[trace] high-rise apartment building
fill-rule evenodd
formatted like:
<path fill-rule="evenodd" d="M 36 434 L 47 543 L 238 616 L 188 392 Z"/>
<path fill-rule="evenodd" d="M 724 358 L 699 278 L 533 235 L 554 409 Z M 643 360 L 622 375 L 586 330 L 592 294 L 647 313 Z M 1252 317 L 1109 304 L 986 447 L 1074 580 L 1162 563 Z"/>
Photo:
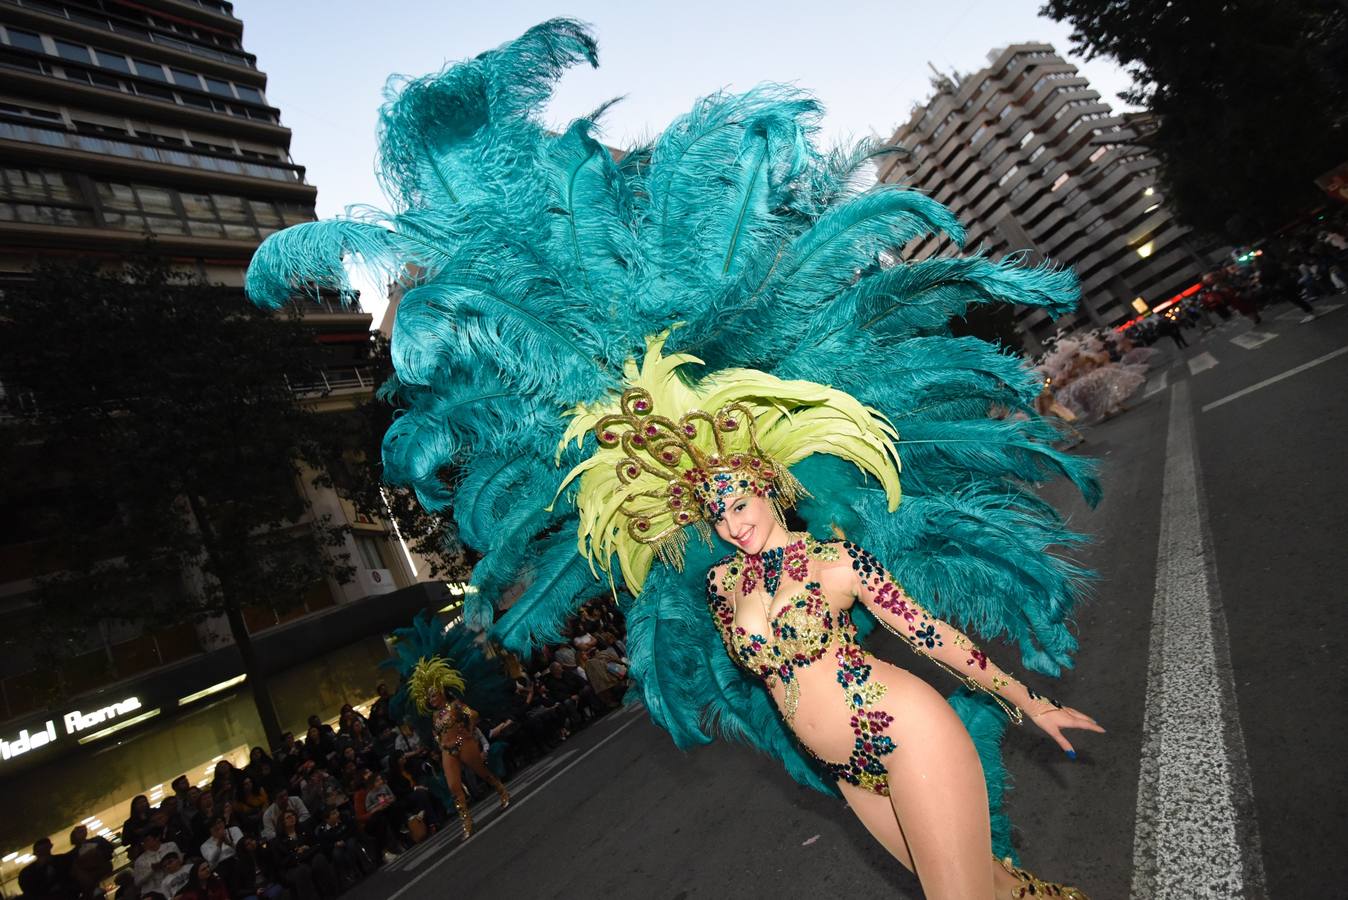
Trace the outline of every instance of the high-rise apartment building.
<path fill-rule="evenodd" d="M 997 256 L 1024 250 L 1074 269 L 1082 282 L 1082 302 L 1074 320 L 1056 322 L 1039 309 L 1021 308 L 1015 313 L 1028 350 L 1035 351 L 1062 326 L 1093 327 L 1117 325 L 1191 287 L 1208 265 L 1211 249 L 1203 247 L 1167 213 L 1155 176 L 1157 162 L 1138 146 L 1129 125 L 1112 111 L 1075 68 L 1047 44 L 1025 42 L 990 52 L 988 67 L 965 77 L 938 79 L 934 97 L 916 108 L 891 139 L 912 152 L 888 157 L 880 166 L 879 179 L 920 189 L 951 208 L 968 230 L 966 247 L 988 249 Z M 945 238 L 929 236 L 906 247 L 905 258 L 924 258 L 944 250 Z"/>
<path fill-rule="evenodd" d="M 213 282 L 241 288 L 251 254 L 268 233 L 314 218 L 316 190 L 289 156 L 290 132 L 265 96 L 266 78 L 242 44 L 243 24 L 224 0 L 0 0 L 0 293 L 44 257 L 90 257 L 115 265 L 151 237 L 158 255 Z M 59 853 L 71 826 L 84 819 L 93 832 L 115 833 L 133 796 L 144 793 L 156 804 L 173 776 L 186 772 L 197 783 L 221 757 L 239 763 L 263 736 L 224 620 L 149 629 L 101 625 L 53 671 L 38 668 L 22 649 L 0 660 L 0 785 L 23 812 L 0 830 L 0 894 L 8 896 L 34 838 L 52 834 Z M 251 609 L 245 618 L 284 727 L 300 729 L 310 712 L 332 717 L 343 702 L 356 703 L 373 695 L 376 665 L 387 653 L 382 634 L 430 603 L 439 608 L 443 585 L 418 585 L 418 568 L 387 522 L 360 515 L 332 489 L 316 487 L 306 478 L 296 480 L 315 514 L 352 527 L 345 551 L 356 572 L 352 582 L 316 584 L 299 610 Z M 375 384 L 361 363 L 368 351 L 371 318 L 354 297 L 295 298 L 326 349 L 330 364 L 320 384 L 292 384 L 297 402 L 339 411 L 372 394 Z M 0 627 L 13 636 L 33 625 L 25 596 L 33 592 L 41 546 L 60 545 L 60 526 L 41 515 L 43 491 L 60 488 L 37 476 L 3 499 L 7 524 L 0 531 Z"/>

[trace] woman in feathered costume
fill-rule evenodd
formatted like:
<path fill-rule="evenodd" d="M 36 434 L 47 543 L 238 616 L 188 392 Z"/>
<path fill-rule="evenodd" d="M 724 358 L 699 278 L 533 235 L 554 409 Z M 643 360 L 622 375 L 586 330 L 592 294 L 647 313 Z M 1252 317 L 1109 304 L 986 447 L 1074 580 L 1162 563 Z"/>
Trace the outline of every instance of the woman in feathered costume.
<path fill-rule="evenodd" d="M 585 601 L 621 581 L 633 597 L 627 607 L 630 672 L 651 715 L 682 747 L 730 735 L 772 753 L 800 782 L 846 798 L 873 834 L 939 898 L 1083 896 L 1014 869 L 1001 802 L 1004 776 L 998 751 L 1007 716 L 1031 719 L 1072 755 L 1064 728 L 1099 729 L 1088 717 L 1042 698 L 992 664 L 958 628 L 1017 641 L 1026 667 L 1053 676 L 1070 664 L 1076 642 L 1065 626 L 1086 573 L 1053 551 L 1078 539 L 1033 489 L 1059 473 L 1098 499 L 1088 464 L 1053 450 L 1056 430 L 1033 413 L 1038 381 L 1017 361 L 978 339 L 951 337 L 945 323 L 975 302 L 1012 302 L 1066 312 L 1077 298 L 1071 273 L 975 256 L 892 262 L 907 241 L 939 229 L 960 242 L 960 224 L 931 198 L 886 184 L 862 190 L 858 173 L 883 148 L 869 144 L 822 155 L 812 143 L 820 108 L 797 89 L 775 86 L 705 98 L 650 144 L 615 158 L 591 136 L 598 113 L 551 134 L 537 115 L 566 66 L 596 59 L 595 41 L 580 23 L 554 19 L 473 60 L 391 86 L 381 119 L 381 172 L 395 209 L 293 227 L 265 241 L 251 265 L 247 289 L 256 302 L 278 306 L 305 287 L 344 285 L 343 257 L 357 257 L 406 283 L 392 339 L 397 374 L 383 394 L 404 408 L 384 440 L 385 478 L 412 487 L 428 509 L 451 509 L 460 539 L 481 552 L 469 622 L 515 651 L 558 639 L 563 622 Z M 967 683 L 945 704 L 921 681 L 858 646 L 874 618 Z M 498 621 L 489 598 L 522 579 L 528 588 Z M 782 518 L 792 503 L 805 531 L 788 533 Z M 736 552 L 717 563 L 712 531 Z M 992 407 L 1027 414 L 990 419 Z"/>
<path fill-rule="evenodd" d="M 476 736 L 478 712 L 468 705 L 461 696 L 466 687 L 462 674 L 441 657 L 419 659 L 408 679 L 407 690 L 421 714 L 431 716 L 433 736 L 440 751 L 445 780 L 452 794 L 466 837 L 472 835 L 474 826 L 463 781 L 462 767 L 467 766 L 498 793 L 502 809 L 508 805 L 510 797 L 506 787 L 487 766 Z"/>

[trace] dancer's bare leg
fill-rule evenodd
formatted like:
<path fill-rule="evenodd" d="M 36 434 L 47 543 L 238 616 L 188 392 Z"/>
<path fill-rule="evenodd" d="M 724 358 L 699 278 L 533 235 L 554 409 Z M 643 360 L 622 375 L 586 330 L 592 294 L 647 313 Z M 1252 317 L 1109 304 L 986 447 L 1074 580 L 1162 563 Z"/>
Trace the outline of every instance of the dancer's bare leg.
<path fill-rule="evenodd" d="M 467 802 L 467 795 L 463 784 L 461 764 L 458 758 L 446 751 L 442 751 L 442 763 L 447 784 L 455 799 L 466 806 Z"/>
<path fill-rule="evenodd" d="M 489 768 L 486 764 L 479 745 L 470 739 L 462 747 L 460 753 L 460 759 L 462 763 L 470 768 L 487 784 L 494 788 L 500 796 L 503 808 L 509 801 L 509 794 L 503 783 Z"/>
<path fill-rule="evenodd" d="M 892 825 L 885 823 L 880 811 L 867 804 L 866 813 L 857 812 L 869 829 L 901 861 L 915 869 L 928 900 L 991 900 L 998 895 L 1007 896 L 1014 883 L 1009 876 L 999 877 L 992 855 L 987 793 L 981 763 L 968 732 L 946 700 L 922 679 L 894 666 L 878 663 L 874 671 L 888 687 L 884 705 L 903 712 L 888 728 L 896 747 L 885 759 L 888 775 Z"/>
<path fill-rule="evenodd" d="M 873 837 L 903 865 L 910 871 L 915 871 L 911 853 L 899 821 L 889 798 L 862 789 L 845 782 L 838 782 L 844 799 Z M 1012 896 L 1012 891 L 1020 884 L 993 860 L 989 857 L 989 867 L 995 882 L 998 899 Z"/>

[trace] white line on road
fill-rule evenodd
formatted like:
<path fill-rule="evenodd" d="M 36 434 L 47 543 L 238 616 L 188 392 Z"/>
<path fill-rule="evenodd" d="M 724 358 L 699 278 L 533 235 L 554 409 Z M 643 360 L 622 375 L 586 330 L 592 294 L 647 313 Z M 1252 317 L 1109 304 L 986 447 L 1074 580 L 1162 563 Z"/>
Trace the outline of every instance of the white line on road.
<path fill-rule="evenodd" d="M 1144 736 L 1137 803 L 1131 897 L 1135 900 L 1182 900 L 1243 897 L 1263 880 L 1260 874 L 1247 879 L 1246 872 L 1260 872 L 1261 849 L 1248 826 L 1237 822 L 1236 786 L 1248 784 L 1243 745 L 1224 644 L 1225 627 L 1214 628 L 1214 622 L 1223 615 L 1210 590 L 1209 570 L 1212 560 L 1201 503 L 1188 382 L 1177 383 L 1171 394 L 1144 721 Z"/>
<path fill-rule="evenodd" d="M 1348 352 L 1347 345 L 1315 359 L 1274 376 L 1207 404 L 1202 407 L 1202 412 L 1206 412 L 1280 381 L 1298 374 L 1344 354 Z"/>
<path fill-rule="evenodd" d="M 505 812 L 474 832 L 474 836 L 479 836 L 502 821 L 513 812 L 540 794 L 546 787 L 625 730 L 643 718 L 639 715 L 632 715 L 612 732 L 556 773 L 527 796 L 512 803 Z M 438 867 L 452 858 L 470 844 L 471 839 L 460 843 L 442 856 L 387 899 L 396 900 Z"/>
<path fill-rule="evenodd" d="M 1203 351 L 1188 359 L 1187 364 L 1191 376 L 1195 375 L 1212 368 L 1218 365 L 1218 360 L 1207 351 Z"/>
<path fill-rule="evenodd" d="M 386 871 L 414 870 L 451 840 L 461 835 L 461 827 L 451 819 L 435 836 L 404 852 L 386 866 Z M 519 795 L 534 782 L 546 776 L 548 772 L 574 755 L 576 751 L 571 750 L 556 756 L 550 756 L 524 771 L 519 777 L 511 781 L 507 786 L 512 794 Z M 484 821 L 492 817 L 499 809 L 498 800 L 494 793 L 474 807 L 471 813 L 476 821 Z"/>
<path fill-rule="evenodd" d="M 1142 399 L 1147 399 L 1154 395 L 1167 389 L 1168 385 L 1168 370 L 1163 370 L 1156 385 L 1147 390 Z"/>
<path fill-rule="evenodd" d="M 1230 342 L 1249 350 L 1255 349 L 1263 344 L 1276 338 L 1278 334 L 1252 330 L 1232 338 Z"/>

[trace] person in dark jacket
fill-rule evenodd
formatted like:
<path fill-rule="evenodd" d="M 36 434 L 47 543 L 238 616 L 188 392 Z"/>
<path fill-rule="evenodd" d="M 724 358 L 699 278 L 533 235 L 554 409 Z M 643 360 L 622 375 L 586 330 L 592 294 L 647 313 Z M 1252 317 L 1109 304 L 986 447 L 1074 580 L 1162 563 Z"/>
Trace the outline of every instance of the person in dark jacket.
<path fill-rule="evenodd" d="M 287 809 L 282 816 L 282 825 L 269 845 L 283 878 L 294 890 L 298 900 L 317 900 L 334 897 L 339 893 L 340 885 L 331 863 L 321 850 L 316 839 L 308 827 L 300 824 L 297 813 Z"/>
<path fill-rule="evenodd" d="M 374 871 L 376 865 L 366 849 L 357 838 L 353 824 L 343 814 L 339 808 L 334 807 L 326 810 L 323 822 L 316 828 L 316 837 L 322 851 L 333 864 L 338 876 L 354 883 Z"/>

